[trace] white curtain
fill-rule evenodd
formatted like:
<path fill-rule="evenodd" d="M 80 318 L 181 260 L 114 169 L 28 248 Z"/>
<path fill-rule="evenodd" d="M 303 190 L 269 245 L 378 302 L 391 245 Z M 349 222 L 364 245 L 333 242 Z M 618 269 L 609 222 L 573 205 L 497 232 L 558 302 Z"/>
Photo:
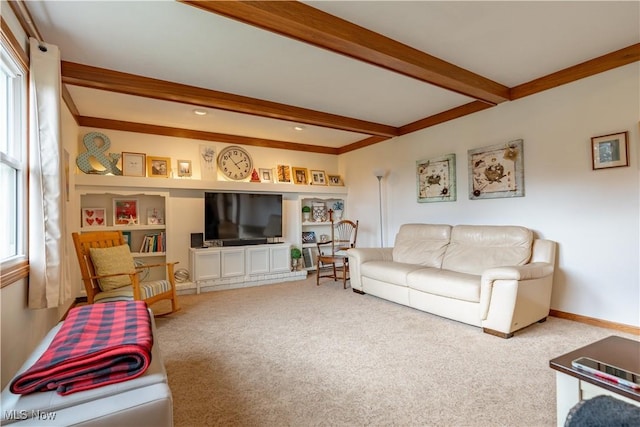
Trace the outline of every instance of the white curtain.
<path fill-rule="evenodd" d="M 64 231 L 63 175 L 60 108 L 61 78 L 59 49 L 53 45 L 30 38 L 30 113 L 31 127 L 29 145 L 29 260 L 30 267 L 28 300 L 30 308 L 46 308 L 57 307 L 65 300 L 67 291 L 63 289 L 64 243 L 63 235 Z"/>

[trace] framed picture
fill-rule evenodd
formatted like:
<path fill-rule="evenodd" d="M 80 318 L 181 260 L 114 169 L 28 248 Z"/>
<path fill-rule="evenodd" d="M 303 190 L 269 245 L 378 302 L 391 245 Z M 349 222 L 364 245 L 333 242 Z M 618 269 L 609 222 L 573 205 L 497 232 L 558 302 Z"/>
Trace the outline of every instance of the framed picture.
<path fill-rule="evenodd" d="M 139 217 L 138 200 L 129 198 L 113 198 L 113 225 L 139 225 Z"/>
<path fill-rule="evenodd" d="M 302 243 L 316 243 L 316 236 L 314 231 L 303 231 L 302 234 Z"/>
<path fill-rule="evenodd" d="M 268 183 L 273 182 L 272 170 L 267 168 L 259 168 L 259 170 L 260 182 L 264 182 Z"/>
<path fill-rule="evenodd" d="M 294 182 L 296 184 L 304 185 L 308 184 L 308 173 L 306 168 L 297 167 L 293 167 L 292 169 Z"/>
<path fill-rule="evenodd" d="M 286 165 L 277 165 L 276 172 L 276 178 L 278 183 L 291 183 L 291 170 L 290 166 Z"/>
<path fill-rule="evenodd" d="M 328 177 L 328 184 L 331 186 L 344 186 L 344 183 L 342 177 L 339 175 L 332 175 L 330 174 L 326 177 Z"/>
<path fill-rule="evenodd" d="M 416 161 L 417 200 L 419 203 L 428 202 L 456 201 L 456 158 L 455 154 L 450 154 L 425 160 Z"/>
<path fill-rule="evenodd" d="M 310 171 L 311 177 L 311 184 L 314 185 L 327 185 L 327 180 L 326 176 L 325 171 L 319 170 L 312 170 Z"/>
<path fill-rule="evenodd" d="M 476 199 L 524 197 L 524 181 L 523 140 L 519 139 L 507 143 L 469 150 L 468 155 L 469 199 Z"/>
<path fill-rule="evenodd" d="M 129 247 L 131 251 L 132 245 L 132 233 L 129 231 L 122 231 L 123 237 L 127 245 L 129 246 Z"/>
<path fill-rule="evenodd" d="M 308 247 L 302 249 L 303 254 L 304 266 L 306 268 L 312 268 L 316 266 L 318 253 L 317 252 L 317 248 Z"/>
<path fill-rule="evenodd" d="M 215 147 L 211 145 L 206 145 L 204 144 L 199 147 L 200 160 L 201 180 L 217 180 L 217 175 L 216 154 Z"/>
<path fill-rule="evenodd" d="M 177 173 L 179 177 L 191 177 L 192 175 L 192 164 L 191 160 L 177 160 Z"/>
<path fill-rule="evenodd" d="M 155 208 L 148 208 L 147 211 L 147 224 L 150 225 L 160 225 L 164 224 L 164 217 L 163 212 L 161 209 Z"/>
<path fill-rule="evenodd" d="M 93 227 L 106 226 L 106 208 L 82 208 L 82 222 L 81 227 Z"/>
<path fill-rule="evenodd" d="M 133 176 L 146 177 L 146 156 L 144 153 L 122 152 L 122 167 L 123 175 L 128 176 Z"/>
<path fill-rule="evenodd" d="M 149 177 L 153 177 L 168 178 L 170 171 L 170 158 L 166 157 L 155 157 L 147 156 L 147 174 Z"/>
<path fill-rule="evenodd" d="M 592 150 L 592 169 L 594 170 L 617 167 L 629 166 L 628 145 L 628 131 L 591 138 Z"/>

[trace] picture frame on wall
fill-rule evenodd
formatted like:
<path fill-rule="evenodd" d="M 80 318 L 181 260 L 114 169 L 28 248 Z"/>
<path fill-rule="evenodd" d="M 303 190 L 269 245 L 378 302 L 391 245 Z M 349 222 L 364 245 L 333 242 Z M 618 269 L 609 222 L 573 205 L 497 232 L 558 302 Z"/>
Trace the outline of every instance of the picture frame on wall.
<path fill-rule="evenodd" d="M 178 177 L 191 177 L 192 175 L 192 164 L 191 160 L 177 160 L 177 171 Z"/>
<path fill-rule="evenodd" d="M 524 197 L 524 144 L 522 138 L 506 143 L 468 150 L 468 161 L 469 199 L 473 200 L 480 199 Z"/>
<path fill-rule="evenodd" d="M 327 185 L 327 178 L 324 170 L 312 170 L 310 171 L 311 179 L 311 184 L 314 185 Z"/>
<path fill-rule="evenodd" d="M 628 131 L 612 134 L 594 137 L 591 138 L 592 170 L 629 166 L 628 141 Z"/>
<path fill-rule="evenodd" d="M 276 168 L 276 178 L 278 183 L 291 183 L 291 169 L 289 165 L 278 164 Z"/>
<path fill-rule="evenodd" d="M 113 225 L 139 225 L 139 210 L 138 199 L 132 198 L 113 198 Z"/>
<path fill-rule="evenodd" d="M 335 175 L 329 174 L 328 176 L 327 174 L 327 179 L 329 186 L 344 186 L 343 178 L 339 175 Z"/>
<path fill-rule="evenodd" d="M 259 168 L 259 170 L 260 182 L 265 183 L 269 183 L 273 182 L 273 180 L 272 169 L 266 168 Z"/>
<path fill-rule="evenodd" d="M 131 176 L 146 177 L 146 154 L 142 153 L 126 152 L 122 152 L 122 171 L 124 176 Z"/>
<path fill-rule="evenodd" d="M 92 227 L 98 227 L 107 225 L 106 220 L 106 208 L 82 208 L 81 217 L 82 221 L 81 228 Z"/>
<path fill-rule="evenodd" d="M 293 167 L 292 170 L 293 179 L 295 184 L 303 185 L 307 185 L 309 181 L 308 178 L 308 172 L 306 168 L 298 167 Z"/>
<path fill-rule="evenodd" d="M 168 178 L 170 173 L 170 158 L 166 157 L 157 157 L 147 156 L 147 174 L 149 177 Z"/>
<path fill-rule="evenodd" d="M 456 184 L 456 155 L 452 153 L 443 156 L 422 160 L 416 161 L 417 202 L 421 203 L 432 202 L 437 202 L 456 201 L 457 197 Z"/>

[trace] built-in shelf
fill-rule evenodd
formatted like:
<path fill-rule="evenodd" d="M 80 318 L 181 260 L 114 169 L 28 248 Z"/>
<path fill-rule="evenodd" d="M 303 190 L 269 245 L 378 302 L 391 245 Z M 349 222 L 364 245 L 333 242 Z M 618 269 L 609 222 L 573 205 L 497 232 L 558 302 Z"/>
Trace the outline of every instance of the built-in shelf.
<path fill-rule="evenodd" d="M 347 187 L 343 186 L 299 185 L 293 184 L 240 182 L 222 181 L 210 181 L 195 179 L 173 178 L 156 178 L 123 176 L 80 174 L 75 174 L 75 186 L 88 187 L 126 187 L 131 190 L 140 189 L 146 190 L 151 189 L 165 190 L 170 189 L 215 190 L 242 191 L 253 192 L 257 191 L 264 192 L 310 194 L 347 194 Z"/>

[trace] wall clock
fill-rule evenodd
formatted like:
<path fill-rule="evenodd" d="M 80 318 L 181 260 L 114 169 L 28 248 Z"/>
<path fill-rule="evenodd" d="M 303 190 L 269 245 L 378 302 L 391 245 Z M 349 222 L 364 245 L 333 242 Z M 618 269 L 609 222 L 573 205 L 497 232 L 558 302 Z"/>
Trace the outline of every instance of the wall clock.
<path fill-rule="evenodd" d="M 250 176 L 253 170 L 253 164 L 251 156 L 244 148 L 237 146 L 229 146 L 223 149 L 222 149 L 218 156 L 218 167 L 221 173 L 226 177 L 232 180 L 243 180 Z"/>

